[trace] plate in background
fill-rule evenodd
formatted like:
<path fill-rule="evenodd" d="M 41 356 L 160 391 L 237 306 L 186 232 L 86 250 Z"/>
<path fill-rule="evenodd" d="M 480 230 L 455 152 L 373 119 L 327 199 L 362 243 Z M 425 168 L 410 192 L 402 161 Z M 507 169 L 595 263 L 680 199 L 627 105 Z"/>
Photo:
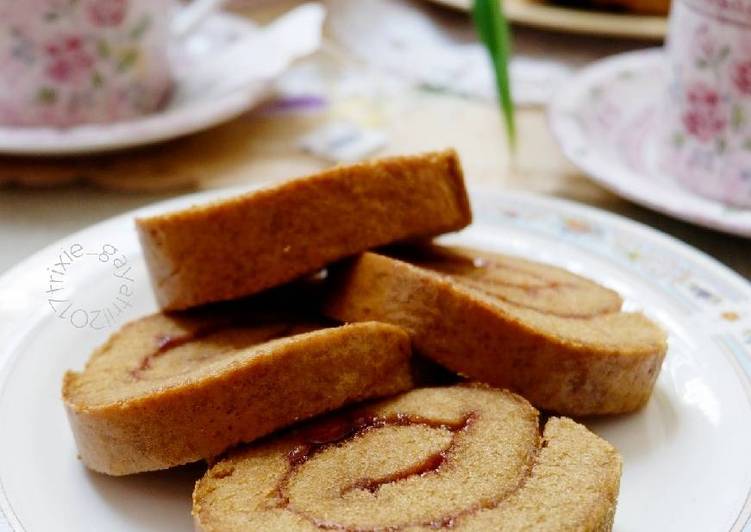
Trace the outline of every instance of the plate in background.
<path fill-rule="evenodd" d="M 505 252 L 559 265 L 596 280 L 622 293 L 628 310 L 640 309 L 661 323 L 669 333 L 669 350 L 652 398 L 646 408 L 634 414 L 585 421 L 588 426 L 617 446 L 625 460 L 614 530 L 744 531 L 751 512 L 751 333 L 751 285 L 719 263 L 688 246 L 647 227 L 604 212 L 564 201 L 479 187 L 471 192 L 476 221 L 464 231 L 444 237 L 443 241 Z M 90 472 L 79 462 L 59 395 L 64 370 L 81 368 L 92 350 L 123 323 L 156 309 L 133 223 L 133 217 L 167 211 L 238 191 L 195 193 L 113 218 L 62 240 L 32 256 L 0 278 L 0 529 L 35 531 L 60 530 L 80 531 L 191 530 L 190 495 L 193 483 L 202 472 L 201 466 L 116 478 Z M 132 297 L 117 315 L 114 305 L 120 280 L 113 277 L 113 263 L 98 254 L 108 244 L 132 267 Z M 64 278 L 64 292 L 50 292 L 50 273 L 61 252 L 78 243 L 89 254 L 70 267 Z M 92 310 L 109 309 L 114 320 L 92 326 Z M 49 304 L 50 296 L 68 300 L 71 306 L 63 317 L 62 306 Z"/>
<path fill-rule="evenodd" d="M 540 0 L 503 0 L 505 14 L 511 22 L 533 27 L 571 33 L 630 38 L 657 41 L 665 38 L 667 31 L 667 17 L 655 15 L 644 15 L 628 13 L 616 13 L 556 5 Z M 472 0 L 428 0 L 435 3 L 465 11 L 471 10 Z"/>

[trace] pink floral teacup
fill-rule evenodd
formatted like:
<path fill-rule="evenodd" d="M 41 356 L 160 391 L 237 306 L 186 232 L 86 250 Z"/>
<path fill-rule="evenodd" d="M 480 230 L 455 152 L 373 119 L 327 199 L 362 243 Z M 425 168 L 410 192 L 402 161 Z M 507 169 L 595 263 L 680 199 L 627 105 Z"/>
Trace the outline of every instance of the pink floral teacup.
<path fill-rule="evenodd" d="M 665 125 L 667 133 L 662 159 L 664 169 L 697 193 L 739 207 L 751 207 L 751 0 L 673 0 L 667 44 L 669 86 Z"/>
<path fill-rule="evenodd" d="M 16 126 L 36 126 L 47 125 L 63 127 L 84 123 L 120 121 L 153 112 L 165 102 L 172 84 L 167 51 L 172 18 L 176 11 L 175 0 L 0 0 L 0 124 Z"/>

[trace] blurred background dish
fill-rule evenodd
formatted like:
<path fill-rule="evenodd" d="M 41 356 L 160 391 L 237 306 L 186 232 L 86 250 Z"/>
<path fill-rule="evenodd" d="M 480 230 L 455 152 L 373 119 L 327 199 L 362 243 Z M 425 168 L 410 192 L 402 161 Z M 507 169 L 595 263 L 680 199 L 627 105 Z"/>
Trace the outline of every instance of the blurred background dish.
<path fill-rule="evenodd" d="M 623 197 L 655 210 L 695 224 L 751 238 L 751 210 L 735 208 L 697 194 L 682 186 L 660 163 L 662 105 L 666 96 L 667 64 L 662 48 L 620 54 L 594 63 L 580 71 L 558 92 L 549 107 L 549 118 L 552 131 L 565 155 L 595 181 Z"/>
<path fill-rule="evenodd" d="M 592 6 L 596 8 L 614 9 L 623 9 L 629 12 L 643 14 L 647 14 L 667 16 L 670 9 L 670 0 L 591 0 Z"/>
<path fill-rule="evenodd" d="M 101 219 L 189 189 L 207 189 L 282 179 L 322 170 L 346 155 L 346 159 L 417 152 L 453 146 L 461 153 L 469 181 L 502 188 L 532 191 L 587 203 L 652 225 L 705 251 L 751 277 L 751 256 L 737 252 L 748 241 L 685 223 L 634 204 L 605 189 L 566 159 L 549 131 L 545 106 L 550 96 L 563 89 L 574 71 L 604 57 L 645 46 L 642 41 L 545 31 L 517 25 L 513 27 L 511 75 L 516 105 L 518 143 L 513 159 L 505 142 L 487 62 L 467 13 L 443 8 L 423 0 L 328 0 L 322 48 L 294 65 L 277 79 L 267 102 L 216 127 L 169 141 L 129 150 L 68 158 L 0 156 L 0 269 L 8 268 L 36 249 Z M 263 27 L 301 4 L 295 0 L 250 0 L 238 14 Z"/>
<path fill-rule="evenodd" d="M 666 91 L 667 67 L 665 55 L 660 48 L 626 53 L 595 62 L 574 76 L 551 102 L 549 110 L 550 126 L 565 155 L 598 183 L 623 197 L 655 210 L 698 225 L 751 238 L 751 210 L 735 208 L 698 195 L 680 185 L 674 177 L 666 173 L 659 163 L 661 108 Z"/>
<path fill-rule="evenodd" d="M 164 141 L 206 129 L 240 115 L 263 100 L 277 77 L 295 60 L 318 49 L 324 13 L 320 5 L 307 5 L 298 8 L 265 27 L 258 27 L 243 17 L 220 13 L 210 15 L 187 37 L 174 39 L 170 47 L 169 56 L 175 78 L 173 90 L 164 108 L 156 112 L 128 120 L 96 124 L 86 124 L 65 128 L 0 126 L 0 154 L 42 156 L 87 154 L 117 150 Z"/>
<path fill-rule="evenodd" d="M 562 32 L 650 40 L 663 40 L 667 31 L 667 3 L 663 0 L 594 0 L 592 4 L 610 8 L 617 7 L 618 12 L 593 9 L 578 2 L 574 4 L 562 4 L 537 0 L 504 0 L 504 10 L 508 19 L 512 22 L 528 26 Z M 428 0 L 434 3 L 457 9 L 469 11 L 473 0 Z"/>

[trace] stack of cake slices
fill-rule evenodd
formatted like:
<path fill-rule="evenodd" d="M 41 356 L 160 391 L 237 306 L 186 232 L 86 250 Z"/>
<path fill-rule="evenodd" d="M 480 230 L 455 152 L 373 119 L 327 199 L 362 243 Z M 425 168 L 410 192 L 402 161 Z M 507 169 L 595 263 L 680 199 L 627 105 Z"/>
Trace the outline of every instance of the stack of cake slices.
<path fill-rule="evenodd" d="M 81 459 L 88 468 L 109 475 L 127 475 L 205 460 L 211 465 L 194 489 L 193 512 L 198 530 L 410 530 L 450 528 L 470 530 L 611 530 L 619 486 L 622 459 L 610 444 L 564 416 L 619 414 L 638 410 L 648 401 L 666 351 L 665 333 L 644 315 L 623 311 L 618 293 L 568 271 L 516 257 L 431 243 L 430 238 L 470 225 L 471 212 L 458 156 L 451 150 L 339 167 L 258 191 L 135 221 L 161 312 L 128 323 L 93 353 L 84 370 L 65 374 L 62 396 Z"/>

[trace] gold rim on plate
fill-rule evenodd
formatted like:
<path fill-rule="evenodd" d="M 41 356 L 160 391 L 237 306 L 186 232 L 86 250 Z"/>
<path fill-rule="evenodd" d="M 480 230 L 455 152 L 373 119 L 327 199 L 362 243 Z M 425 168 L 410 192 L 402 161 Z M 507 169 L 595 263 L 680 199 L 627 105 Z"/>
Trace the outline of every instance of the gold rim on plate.
<path fill-rule="evenodd" d="M 667 30 L 667 17 L 655 15 L 642 15 L 626 13 L 611 13 L 553 5 L 540 0 L 504 0 L 504 8 L 507 18 L 512 22 L 533 27 L 571 33 L 589 34 L 650 40 L 663 40 Z M 428 0 L 434 3 L 468 12 L 471 6 L 471 0 Z"/>

